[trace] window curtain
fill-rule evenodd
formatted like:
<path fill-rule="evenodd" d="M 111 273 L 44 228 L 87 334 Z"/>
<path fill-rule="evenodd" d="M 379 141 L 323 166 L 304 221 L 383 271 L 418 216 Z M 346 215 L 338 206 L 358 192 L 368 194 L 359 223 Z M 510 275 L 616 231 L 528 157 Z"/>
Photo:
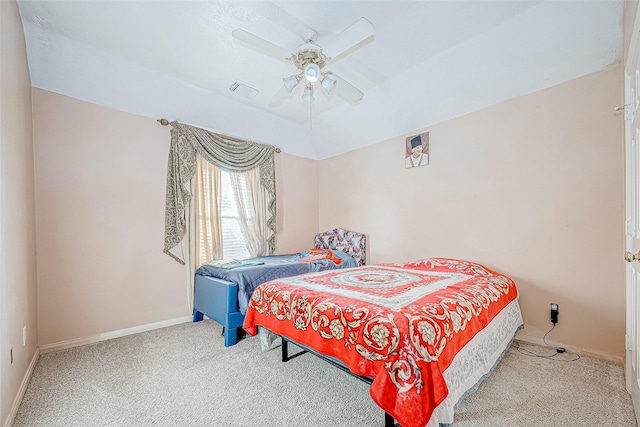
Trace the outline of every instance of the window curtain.
<path fill-rule="evenodd" d="M 275 248 L 276 204 L 274 155 L 276 147 L 246 141 L 238 140 L 174 121 L 171 125 L 171 141 L 168 164 L 165 217 L 165 233 L 164 252 L 183 265 L 185 256 L 178 252 L 186 230 L 185 210 L 191 200 L 190 182 L 196 172 L 196 153 L 214 166 L 232 173 L 241 173 L 256 170 L 259 193 L 266 193 L 265 212 L 266 235 L 261 235 L 260 239 L 266 239 L 266 250 L 263 254 L 271 254 Z"/>
<path fill-rule="evenodd" d="M 221 170 L 210 163 L 200 155 L 196 153 L 196 173 L 194 181 L 194 195 L 195 227 L 195 238 L 196 267 L 212 260 L 221 259 L 223 255 L 222 224 L 220 215 L 222 200 Z"/>
<path fill-rule="evenodd" d="M 244 173 L 230 173 L 231 183 L 234 193 L 236 204 L 238 211 L 238 218 L 241 231 L 246 243 L 249 254 L 253 257 L 270 254 L 269 249 L 269 240 L 272 234 L 267 223 L 266 208 L 270 202 L 270 197 L 260 184 L 260 178 L 257 168 Z"/>

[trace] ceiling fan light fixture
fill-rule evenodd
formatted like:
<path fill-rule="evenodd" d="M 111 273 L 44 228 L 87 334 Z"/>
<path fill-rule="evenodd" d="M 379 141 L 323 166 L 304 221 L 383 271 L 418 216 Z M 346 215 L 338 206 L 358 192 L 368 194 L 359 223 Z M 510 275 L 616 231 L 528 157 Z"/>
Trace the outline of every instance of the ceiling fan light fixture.
<path fill-rule="evenodd" d="M 316 43 L 318 34 L 314 29 L 309 29 L 302 34 L 303 43 L 296 47 L 293 53 L 279 46 L 252 34 L 242 29 L 236 29 L 232 31 L 233 38 L 277 59 L 294 65 L 297 70 L 298 74 L 282 78 L 284 85 L 276 94 L 281 100 L 268 106 L 277 106 L 285 99 L 289 97 L 285 93 L 290 93 L 304 81 L 302 99 L 309 108 L 311 130 L 311 113 L 313 109 L 314 95 L 314 84 L 319 81 L 321 85 L 328 94 L 336 93 L 341 97 L 353 104 L 357 103 L 362 100 L 364 93 L 338 75 L 328 71 L 323 72 L 325 66 L 360 46 L 373 38 L 374 33 L 373 24 L 363 17 L 334 37 L 324 48 Z"/>
<path fill-rule="evenodd" d="M 291 76 L 283 78 L 284 85 L 288 92 L 290 93 L 299 83 L 301 79 L 301 75 L 291 75 Z"/>
<path fill-rule="evenodd" d="M 314 99 L 313 92 L 314 94 L 313 87 L 310 83 L 307 83 L 304 89 L 302 96 L 303 101 L 313 101 Z"/>
<path fill-rule="evenodd" d="M 321 84 L 323 88 L 328 92 L 326 93 L 331 93 L 335 88 L 337 84 L 336 80 L 327 75 L 328 76 L 324 76 L 321 80 Z"/>
<path fill-rule="evenodd" d="M 304 70 L 304 74 L 305 78 L 308 82 L 313 83 L 317 81 L 320 77 L 320 68 L 317 64 L 313 63 L 310 63 L 305 66 Z"/>

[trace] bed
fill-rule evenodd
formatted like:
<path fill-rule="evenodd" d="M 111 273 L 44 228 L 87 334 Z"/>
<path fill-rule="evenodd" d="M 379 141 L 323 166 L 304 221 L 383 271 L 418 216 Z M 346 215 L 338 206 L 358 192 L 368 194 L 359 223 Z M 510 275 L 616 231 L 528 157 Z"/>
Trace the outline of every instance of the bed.
<path fill-rule="evenodd" d="M 272 281 L 259 286 L 253 292 L 244 323 L 244 329 L 253 336 L 260 326 L 282 337 L 284 343 L 293 342 L 339 364 L 353 374 L 371 383 L 369 391 L 372 400 L 385 411 L 385 425 L 393 425 L 393 419 L 405 427 L 441 426 L 453 423 L 455 405 L 465 394 L 470 392 L 490 373 L 506 351 L 523 323 L 518 301 L 518 292 L 512 279 L 477 263 L 449 258 L 431 258 L 412 263 L 372 265 L 353 269 L 313 273 Z"/>
<path fill-rule="evenodd" d="M 337 228 L 316 235 L 314 239 L 314 247 L 309 250 L 293 254 L 265 256 L 238 261 L 209 263 L 197 268 L 194 279 L 194 299 L 193 322 L 202 321 L 204 315 L 224 326 L 225 346 L 231 346 L 237 343 L 252 292 L 257 286 L 267 281 L 306 273 L 363 266 L 366 261 L 366 236 L 361 233 Z"/>

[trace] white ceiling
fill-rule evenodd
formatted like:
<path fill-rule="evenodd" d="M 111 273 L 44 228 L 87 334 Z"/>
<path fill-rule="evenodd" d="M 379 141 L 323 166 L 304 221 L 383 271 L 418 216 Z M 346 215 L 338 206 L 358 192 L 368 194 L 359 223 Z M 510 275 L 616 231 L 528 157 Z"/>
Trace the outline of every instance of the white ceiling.
<path fill-rule="evenodd" d="M 28 60 L 33 86 L 97 104 L 145 116 L 180 121 L 231 135 L 278 146 L 288 153 L 316 159 L 326 158 L 411 132 L 520 95 L 530 93 L 599 70 L 622 60 L 622 1 L 286 1 L 40 1 L 18 0 L 26 37 Z M 301 101 L 301 85 L 277 107 L 270 106 L 275 95 L 281 92 L 282 78 L 295 73 L 296 68 L 234 41 L 230 32 L 238 27 L 293 52 L 302 41 L 302 34 L 310 27 L 318 32 L 317 44 L 322 46 L 362 16 L 370 20 L 375 30 L 374 38 L 326 67 L 366 93 L 363 100 L 355 105 L 317 89 L 312 111 Z M 237 80 L 260 90 L 254 99 L 242 98 L 228 89 Z"/>

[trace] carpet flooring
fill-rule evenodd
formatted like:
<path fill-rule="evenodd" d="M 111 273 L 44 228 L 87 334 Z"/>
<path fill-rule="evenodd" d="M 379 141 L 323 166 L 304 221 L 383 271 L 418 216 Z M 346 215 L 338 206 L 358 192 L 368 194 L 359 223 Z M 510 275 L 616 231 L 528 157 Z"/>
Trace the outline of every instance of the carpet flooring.
<path fill-rule="evenodd" d="M 119 426 L 124 427 L 229 426 L 233 427 L 308 426 L 384 426 L 384 413 L 370 400 L 367 384 L 307 353 L 282 364 L 279 349 L 266 352 L 261 351 L 258 338 L 250 337 L 229 348 L 224 348 L 220 325 L 206 319 L 198 323 L 188 323 L 47 354 L 40 356 L 13 425 L 19 427 Z M 475 392 L 461 401 L 456 409 L 455 427 L 480 427 L 637 426 L 631 399 L 625 389 L 623 367 L 610 362 L 584 357 L 572 362 L 530 357 L 521 354 L 513 344 L 493 373 Z M 543 347 L 520 344 L 541 354 L 549 351 Z"/>

